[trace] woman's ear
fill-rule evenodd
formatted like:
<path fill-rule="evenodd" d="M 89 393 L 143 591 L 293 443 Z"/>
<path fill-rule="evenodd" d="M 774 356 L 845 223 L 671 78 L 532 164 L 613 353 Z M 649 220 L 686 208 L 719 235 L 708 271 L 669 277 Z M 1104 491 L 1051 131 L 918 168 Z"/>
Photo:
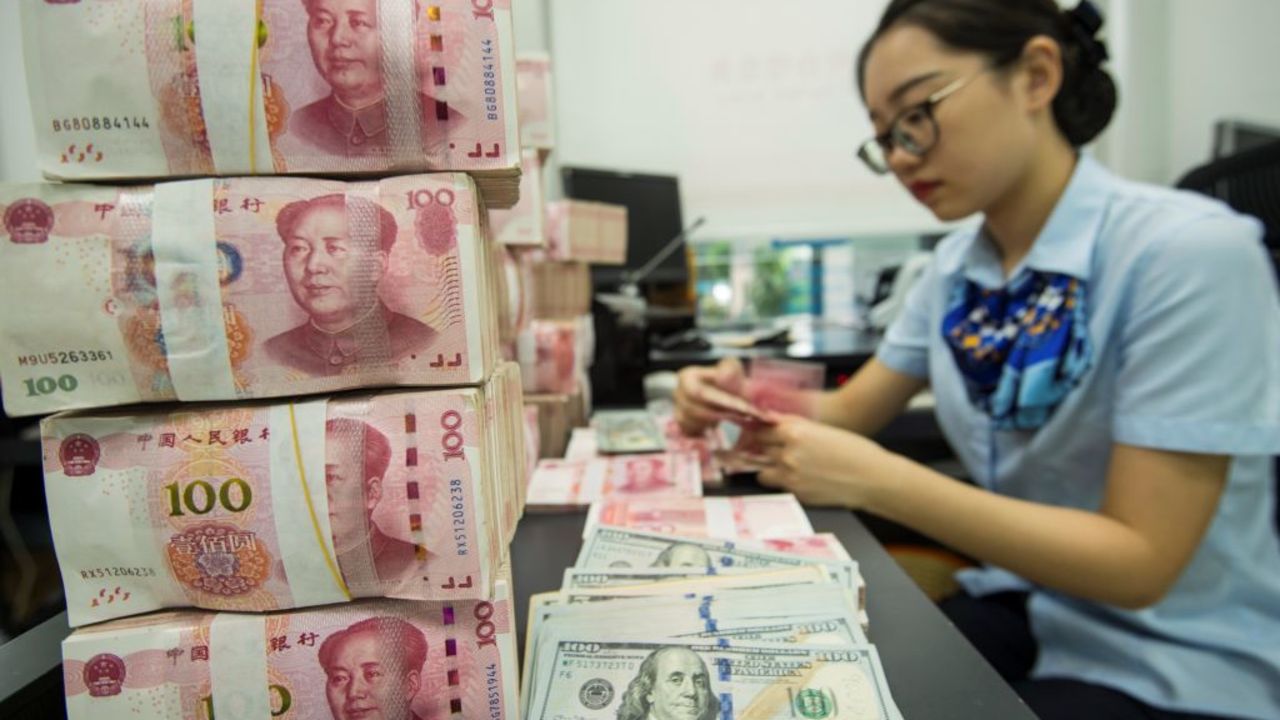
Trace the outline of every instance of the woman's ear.
<path fill-rule="evenodd" d="M 1061 45 L 1051 37 L 1044 35 L 1037 35 L 1028 40 L 1024 47 L 1020 63 L 1021 69 L 1020 77 L 1026 109 L 1031 112 L 1050 109 L 1062 86 L 1063 80 L 1063 61 Z"/>

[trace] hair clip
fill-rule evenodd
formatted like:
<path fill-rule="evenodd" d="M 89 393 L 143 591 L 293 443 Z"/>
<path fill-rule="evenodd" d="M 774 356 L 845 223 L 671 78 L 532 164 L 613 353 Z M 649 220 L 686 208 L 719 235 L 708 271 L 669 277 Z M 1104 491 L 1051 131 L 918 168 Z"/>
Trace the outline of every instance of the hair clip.
<path fill-rule="evenodd" d="M 1096 37 L 1104 23 L 1104 17 L 1098 7 L 1089 0 L 1082 0 L 1075 8 L 1067 12 L 1070 22 L 1070 28 L 1073 35 L 1080 45 L 1085 54 L 1086 58 L 1092 65 L 1097 66 L 1109 59 L 1109 51 L 1105 43 Z"/>

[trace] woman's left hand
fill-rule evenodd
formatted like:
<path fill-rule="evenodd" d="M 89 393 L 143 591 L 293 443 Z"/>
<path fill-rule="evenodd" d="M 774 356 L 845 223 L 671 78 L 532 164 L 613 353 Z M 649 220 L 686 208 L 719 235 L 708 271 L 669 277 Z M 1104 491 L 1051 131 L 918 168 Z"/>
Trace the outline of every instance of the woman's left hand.
<path fill-rule="evenodd" d="M 762 454 L 763 467 L 758 474 L 761 485 L 794 493 L 804 504 L 856 508 L 864 507 L 872 484 L 866 470 L 887 453 L 882 447 L 863 436 L 795 415 L 777 415 L 775 424 L 751 430 L 751 441 Z"/>

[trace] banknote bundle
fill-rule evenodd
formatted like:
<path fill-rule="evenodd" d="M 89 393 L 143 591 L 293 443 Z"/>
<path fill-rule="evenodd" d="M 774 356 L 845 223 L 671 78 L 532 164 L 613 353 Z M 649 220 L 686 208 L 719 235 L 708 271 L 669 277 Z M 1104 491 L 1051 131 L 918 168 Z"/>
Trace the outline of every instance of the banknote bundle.
<path fill-rule="evenodd" d="M 702 494 L 699 460 L 691 453 L 649 453 L 636 455 L 617 455 L 579 461 L 544 459 L 538 462 L 530 479 L 527 500 L 530 509 L 540 511 L 561 511 L 586 510 L 590 504 L 599 500 L 620 497 L 643 497 L 664 496 L 697 497 Z"/>
<path fill-rule="evenodd" d="M 595 345 L 593 317 L 586 315 L 577 318 L 557 320 L 534 318 L 517 339 L 517 358 L 523 371 L 524 389 L 530 393 L 575 394 L 584 383 L 595 354 Z"/>
<path fill-rule="evenodd" d="M 900 718 L 877 652 L 867 637 L 865 609 L 860 599 L 856 564 L 846 559 L 813 560 L 785 554 L 745 549 L 735 542 L 636 532 L 598 527 L 589 531 L 575 567 L 566 571 L 561 591 L 533 596 L 530 602 L 522 677 L 522 716 L 530 720 L 558 718 L 741 717 L 764 718 Z"/>
<path fill-rule="evenodd" d="M 550 152 L 555 147 L 555 110 L 550 56 L 545 53 L 528 52 L 519 54 L 516 64 L 520 133 L 523 147 L 536 150 L 543 154 Z"/>
<path fill-rule="evenodd" d="M 12 415 L 165 400 L 226 400 L 306 394 L 380 385 L 447 385 L 479 383 L 489 374 L 499 356 L 493 249 L 483 236 L 483 212 L 470 177 L 463 174 L 434 174 L 355 182 L 279 177 L 186 180 L 132 188 L 72 185 L 0 185 L 0 301 L 7 307 L 37 306 L 40 312 L 9 312 L 0 317 L 0 367 L 6 412 Z"/>
<path fill-rule="evenodd" d="M 340 175 L 464 171 L 474 175 L 490 207 L 510 207 L 518 197 L 520 152 L 510 0 L 265 0 L 227 3 L 222 0 L 136 0 L 129 2 L 59 2 L 23 0 L 21 17 L 25 62 L 41 168 L 47 177 L 68 180 L 295 174 Z"/>
<path fill-rule="evenodd" d="M 538 151 L 526 149 L 522 154 L 521 165 L 520 196 L 518 202 L 509 209 L 495 209 L 490 212 L 491 229 L 495 240 L 500 244 L 517 247 L 540 248 L 544 246 L 546 238 L 545 219 L 545 203 L 543 175 L 543 161 Z"/>
<path fill-rule="evenodd" d="M 575 261 L 593 264 L 621 265 L 626 263 L 628 243 L 628 216 L 626 206 L 580 200 L 563 200 L 547 204 L 546 210 L 547 222 L 546 229 L 548 258 L 554 261 Z"/>
<path fill-rule="evenodd" d="M 590 266 L 580 262 L 553 262 L 545 260 L 545 253 L 538 252 L 526 253 L 522 254 L 529 269 L 531 314 L 535 318 L 552 320 L 581 317 L 590 313 L 593 294 L 593 287 Z"/>
<path fill-rule="evenodd" d="M 814 532 L 806 514 L 795 497 L 789 494 L 763 494 L 731 497 L 636 497 L 612 498 L 600 501 L 591 506 L 584 529 L 584 538 L 597 525 L 684 536 L 750 540 L 812 537 Z"/>
<path fill-rule="evenodd" d="M 488 597 L 523 507 L 524 434 L 510 408 L 520 406 L 516 368 L 504 363 L 482 387 L 361 393 L 277 403 L 183 406 L 139 413 L 59 414 L 44 420 L 41 427 L 49 511 L 72 626 L 167 608 L 185 607 L 260 612 L 378 597 L 420 600 Z"/>
<path fill-rule="evenodd" d="M 75 631 L 63 643 L 63 671 L 68 717 L 98 720 L 164 720 L 182 718 L 254 720 L 272 718 L 382 718 L 389 720 L 454 717 L 515 718 L 518 714 L 516 649 L 509 571 L 502 570 L 492 598 L 433 601 L 368 600 L 285 613 L 255 615 L 187 610 L 113 621 Z"/>
<path fill-rule="evenodd" d="M 718 426 L 714 426 L 695 436 L 686 435 L 676 422 L 668 407 L 649 411 L 662 437 L 662 446 L 666 451 L 696 453 L 700 461 L 703 487 L 713 488 L 724 486 L 725 479 L 721 459 L 726 456 L 726 443 L 723 432 Z M 585 460 L 605 454 L 600 446 L 600 434 L 596 427 L 574 428 L 563 456 L 568 460 Z"/>
<path fill-rule="evenodd" d="M 577 391 L 571 394 L 539 393 L 525 393 L 524 399 L 526 407 L 535 408 L 537 415 L 539 444 L 538 458 L 560 458 L 565 456 L 566 449 L 571 433 L 585 425 L 590 412 L 590 398 L 581 386 Z"/>
<path fill-rule="evenodd" d="M 491 252 L 498 267 L 495 272 L 496 281 L 498 332 L 501 356 L 509 361 L 516 358 L 516 346 L 520 334 L 528 328 L 531 321 L 532 300 L 529 266 L 509 247 L 494 247 Z"/>

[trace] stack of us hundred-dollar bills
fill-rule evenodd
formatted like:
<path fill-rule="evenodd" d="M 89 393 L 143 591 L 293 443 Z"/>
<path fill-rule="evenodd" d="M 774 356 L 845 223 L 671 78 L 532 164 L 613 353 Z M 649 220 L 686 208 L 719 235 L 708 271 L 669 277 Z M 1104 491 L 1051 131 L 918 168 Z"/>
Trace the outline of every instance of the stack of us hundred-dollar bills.
<path fill-rule="evenodd" d="M 859 567 L 833 538 L 805 544 L 804 556 L 762 549 L 770 544 L 668 535 L 602 524 L 590 527 L 575 566 L 566 570 L 562 590 L 531 597 L 522 678 L 522 716 L 530 720 L 568 717 L 637 720 L 653 717 L 690 718 L 900 718 L 875 647 L 869 642 Z M 603 511 L 590 516 L 601 521 L 617 512 Z M 752 528 L 738 528 L 750 537 Z"/>

